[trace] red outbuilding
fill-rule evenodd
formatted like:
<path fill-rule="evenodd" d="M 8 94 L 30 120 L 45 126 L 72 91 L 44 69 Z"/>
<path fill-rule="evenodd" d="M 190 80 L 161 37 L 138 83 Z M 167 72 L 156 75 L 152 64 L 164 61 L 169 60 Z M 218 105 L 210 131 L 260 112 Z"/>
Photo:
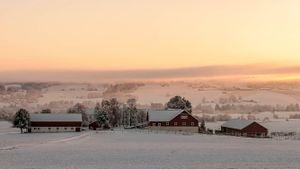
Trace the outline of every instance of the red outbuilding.
<path fill-rule="evenodd" d="M 254 121 L 248 120 L 234 119 L 236 120 L 231 120 L 225 123 L 221 126 L 221 132 L 228 135 L 240 136 L 251 137 L 266 137 L 268 134 L 268 129 L 263 126 L 260 124 Z"/>

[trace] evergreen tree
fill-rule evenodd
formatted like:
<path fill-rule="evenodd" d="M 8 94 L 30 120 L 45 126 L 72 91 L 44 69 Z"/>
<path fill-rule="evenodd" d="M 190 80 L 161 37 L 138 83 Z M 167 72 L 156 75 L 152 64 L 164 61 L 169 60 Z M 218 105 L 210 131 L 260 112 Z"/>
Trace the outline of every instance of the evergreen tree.
<path fill-rule="evenodd" d="M 126 126 L 130 126 L 130 112 L 127 105 L 124 105 L 123 112 L 123 125 Z"/>
<path fill-rule="evenodd" d="M 174 96 L 176 97 L 171 98 L 167 104 L 166 104 L 168 109 L 180 109 L 188 111 L 190 114 L 192 111 L 192 107 L 191 102 L 183 97 L 179 96 Z"/>
<path fill-rule="evenodd" d="M 142 123 L 146 121 L 147 121 L 147 113 L 146 112 L 142 110 L 138 110 L 137 119 L 138 117 L 138 123 Z"/>
<path fill-rule="evenodd" d="M 109 110 L 108 112 L 109 122 L 113 127 L 117 127 L 120 123 L 121 114 L 120 111 L 120 104 L 117 100 L 117 99 L 114 98 L 109 101 Z"/>
<path fill-rule="evenodd" d="M 22 133 L 23 133 L 23 129 L 28 129 L 28 128 L 30 124 L 30 115 L 27 110 L 23 109 L 19 109 L 21 110 L 17 111 L 15 115 L 13 120 L 13 124 L 15 127 L 20 128 L 21 132 Z"/>
<path fill-rule="evenodd" d="M 101 107 L 99 103 L 97 103 L 95 108 L 94 110 L 94 114 L 97 121 L 101 126 L 101 128 L 106 128 L 110 125 L 108 125 L 109 121 L 108 116 L 105 109 L 107 107 L 102 107 L 105 106 L 105 105 L 102 101 L 102 105 Z"/>
<path fill-rule="evenodd" d="M 129 116 L 129 125 L 132 126 L 136 126 L 138 122 L 138 118 L 137 117 L 138 111 L 136 107 L 136 99 L 128 99 L 127 104 L 128 108 L 127 109 Z"/>

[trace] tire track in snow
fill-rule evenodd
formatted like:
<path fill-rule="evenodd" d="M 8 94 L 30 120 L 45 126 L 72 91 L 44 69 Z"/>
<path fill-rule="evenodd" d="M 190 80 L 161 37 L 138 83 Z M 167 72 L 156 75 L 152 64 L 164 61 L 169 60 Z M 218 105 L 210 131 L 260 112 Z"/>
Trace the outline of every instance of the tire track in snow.
<path fill-rule="evenodd" d="M 65 143 L 73 141 L 82 139 L 86 137 L 90 136 L 90 133 L 85 133 L 75 136 L 68 137 L 64 138 L 62 138 L 55 140 L 50 140 L 36 143 L 24 144 L 19 144 L 12 146 L 4 147 L 0 147 L 0 152 L 3 151 L 10 151 L 22 148 L 35 146 L 40 145 L 48 144 Z"/>

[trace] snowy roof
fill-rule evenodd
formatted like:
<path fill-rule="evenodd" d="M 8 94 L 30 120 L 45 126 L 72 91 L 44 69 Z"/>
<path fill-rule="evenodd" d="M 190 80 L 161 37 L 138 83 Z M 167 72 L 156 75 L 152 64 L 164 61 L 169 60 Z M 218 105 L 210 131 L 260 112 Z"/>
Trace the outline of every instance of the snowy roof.
<path fill-rule="evenodd" d="M 71 122 L 69 121 L 76 122 L 81 122 L 82 120 L 82 115 L 80 114 L 31 114 L 30 118 L 32 122 L 53 122 L 51 121 L 58 122 L 56 121 L 63 122 Z"/>
<path fill-rule="evenodd" d="M 234 129 L 239 129 L 239 130 L 243 129 L 248 126 L 254 122 L 256 121 L 249 120 L 235 119 L 234 120 L 230 120 L 223 124 L 222 127 L 224 127 Z"/>
<path fill-rule="evenodd" d="M 148 113 L 149 121 L 159 121 L 163 122 L 166 121 L 170 121 L 176 117 L 178 115 L 184 111 L 185 110 L 149 110 Z"/>

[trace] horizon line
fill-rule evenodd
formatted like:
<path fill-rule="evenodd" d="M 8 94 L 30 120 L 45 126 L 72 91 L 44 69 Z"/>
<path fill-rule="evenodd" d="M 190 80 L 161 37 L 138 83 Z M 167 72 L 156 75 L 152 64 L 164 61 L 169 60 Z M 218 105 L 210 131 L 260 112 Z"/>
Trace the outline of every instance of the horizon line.
<path fill-rule="evenodd" d="M 278 75 L 282 76 L 287 75 L 291 76 L 300 75 L 300 66 L 286 66 L 255 64 L 251 64 L 247 65 L 212 65 L 208 66 L 188 67 L 177 68 L 155 69 L 142 69 L 120 70 L 20 70 L 0 71 L 0 81 L 80 81 L 115 81 L 138 80 L 148 80 L 163 79 L 167 80 L 172 79 L 180 79 L 203 78 L 218 78 L 227 77 L 250 76 L 267 76 Z"/>

